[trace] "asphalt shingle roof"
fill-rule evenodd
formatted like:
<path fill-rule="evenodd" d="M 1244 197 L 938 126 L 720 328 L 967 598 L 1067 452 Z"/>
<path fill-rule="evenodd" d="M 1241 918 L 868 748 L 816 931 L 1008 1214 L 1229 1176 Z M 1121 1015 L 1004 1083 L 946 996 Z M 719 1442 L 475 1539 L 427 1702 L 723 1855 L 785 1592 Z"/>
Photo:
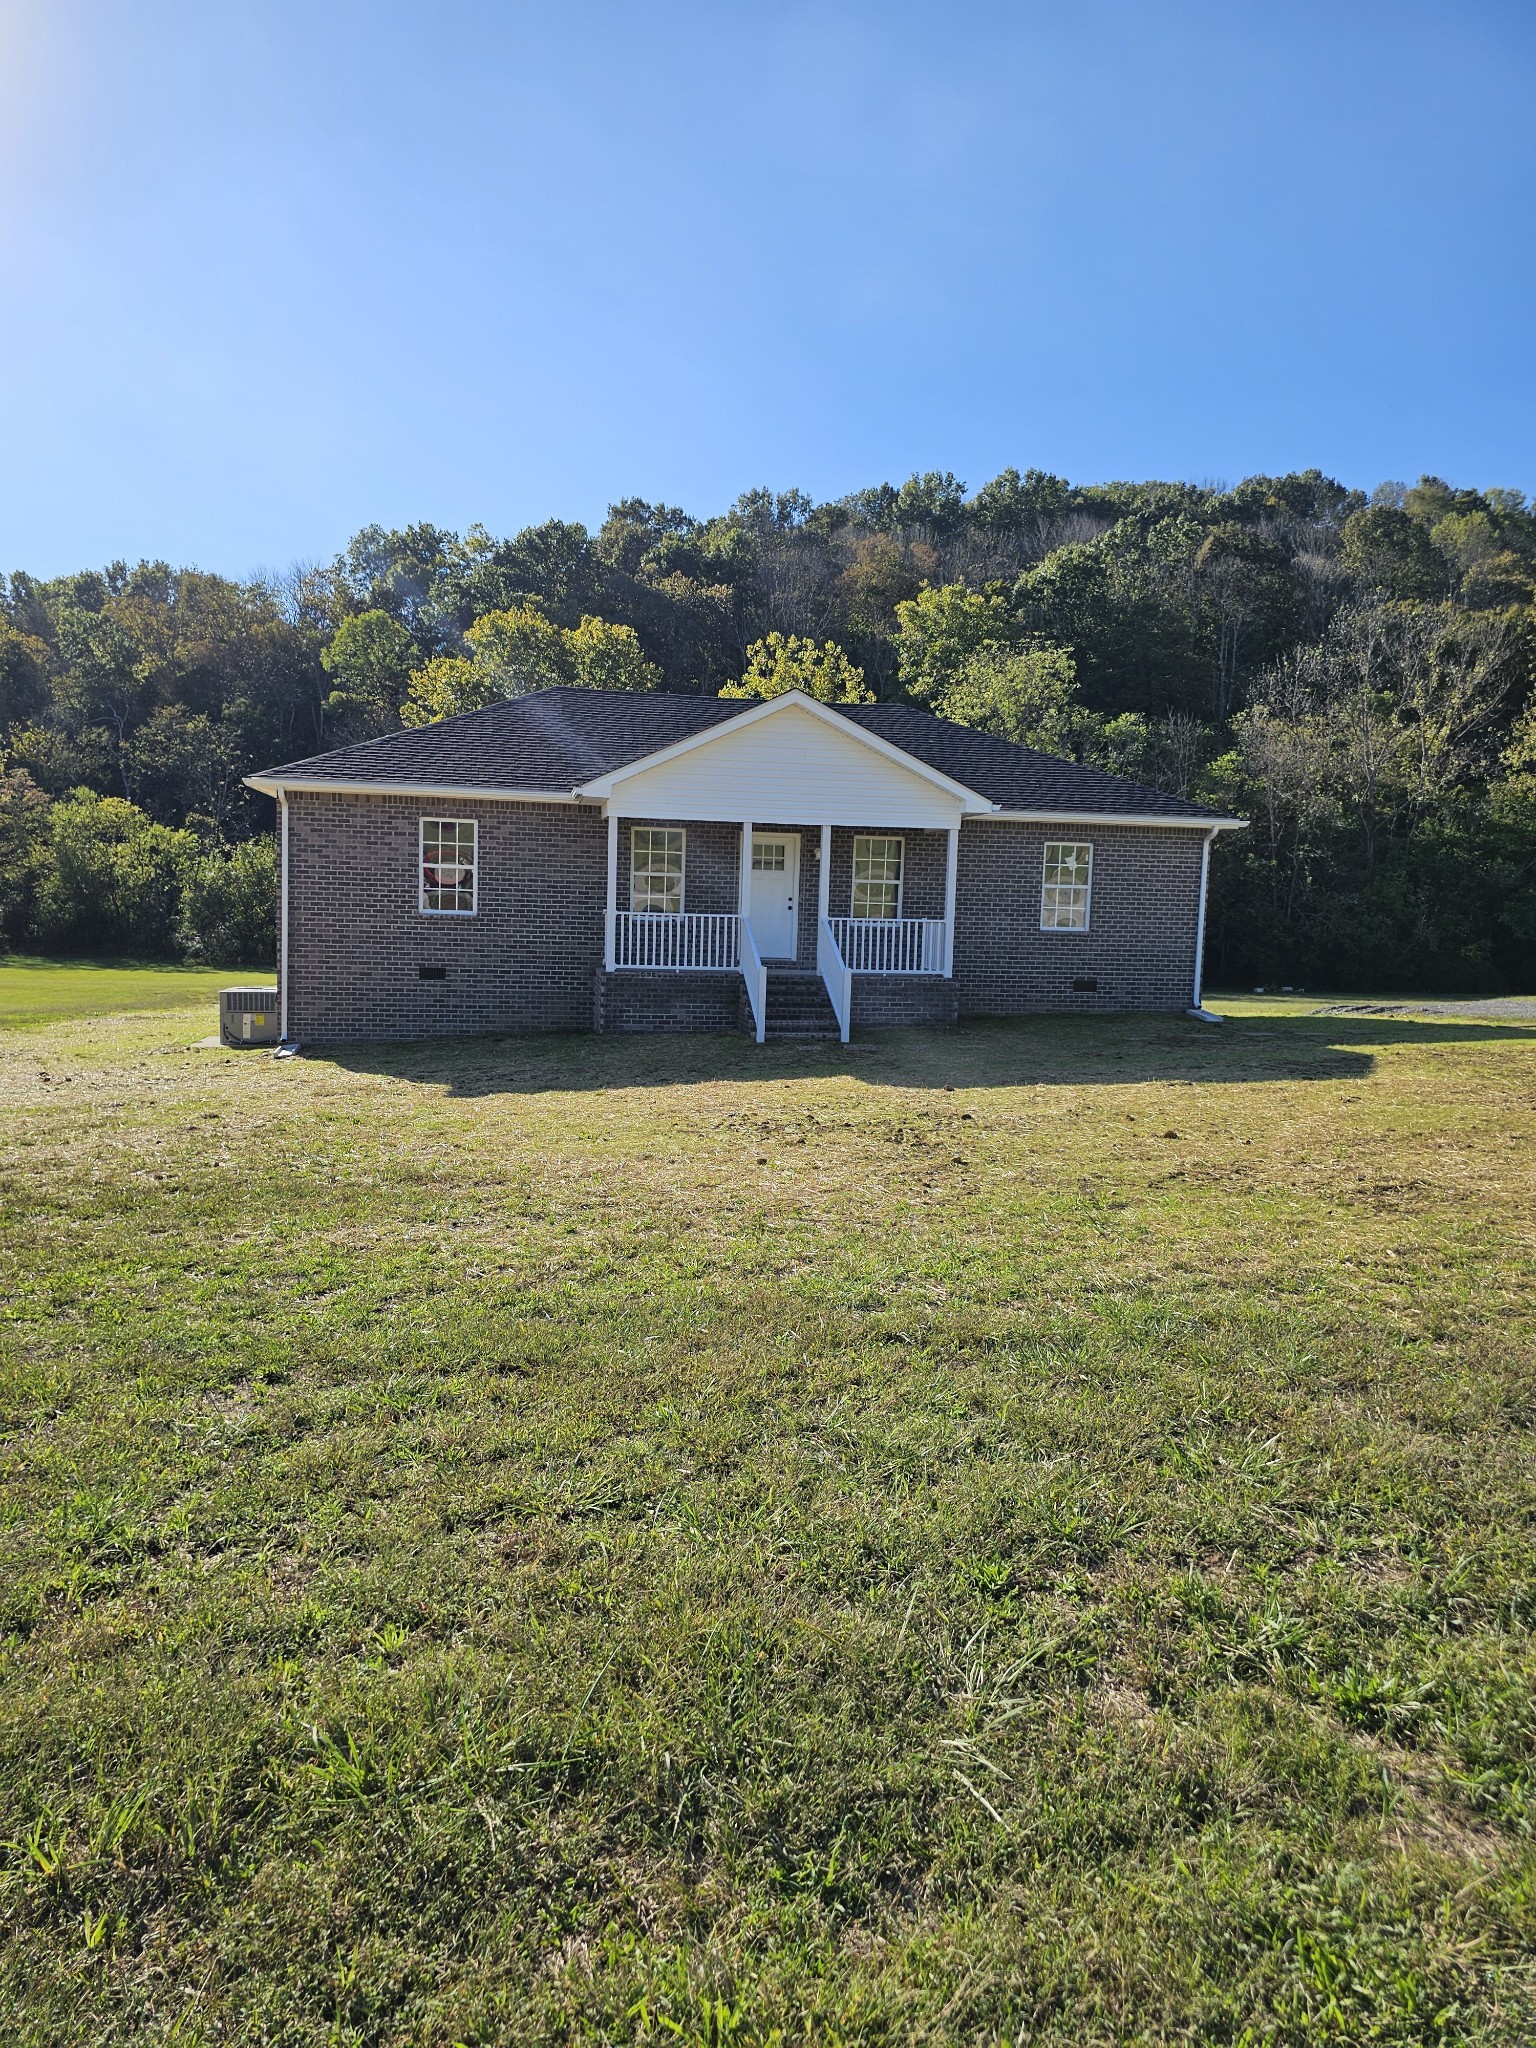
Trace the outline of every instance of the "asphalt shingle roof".
<path fill-rule="evenodd" d="M 577 785 L 739 714 L 747 705 L 715 698 L 556 688 L 265 770 L 262 777 L 539 790 L 567 795 Z"/>
<path fill-rule="evenodd" d="M 1037 751 L 906 706 L 879 704 L 841 708 L 848 718 L 1009 811 L 1052 810 L 1189 817 L 1214 821 L 1226 815 L 1185 799 L 1097 769 Z"/>
<path fill-rule="evenodd" d="M 748 702 L 708 697 L 553 689 L 265 770 L 260 779 L 536 791 L 567 795 L 577 786 L 752 709 Z M 870 705 L 835 708 L 853 722 L 1007 810 L 1050 810 L 1216 820 L 1224 814 L 1137 783 L 1008 742 L 906 706 Z"/>

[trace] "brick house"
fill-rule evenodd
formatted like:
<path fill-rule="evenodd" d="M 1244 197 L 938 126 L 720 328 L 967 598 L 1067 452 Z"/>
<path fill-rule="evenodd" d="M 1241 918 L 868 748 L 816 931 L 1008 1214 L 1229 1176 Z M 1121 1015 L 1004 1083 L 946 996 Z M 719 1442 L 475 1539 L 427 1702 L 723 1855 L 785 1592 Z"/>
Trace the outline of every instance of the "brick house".
<path fill-rule="evenodd" d="M 279 976 L 284 1041 L 394 1040 L 441 1034 L 581 1028 L 617 1031 L 749 1030 L 754 1036 L 847 1036 L 851 1027 L 1054 1011 L 1198 1010 L 1209 843 L 1240 819 L 897 705 L 827 707 L 795 691 L 765 702 L 554 689 L 268 770 L 247 780 L 278 800 L 280 849 Z"/>

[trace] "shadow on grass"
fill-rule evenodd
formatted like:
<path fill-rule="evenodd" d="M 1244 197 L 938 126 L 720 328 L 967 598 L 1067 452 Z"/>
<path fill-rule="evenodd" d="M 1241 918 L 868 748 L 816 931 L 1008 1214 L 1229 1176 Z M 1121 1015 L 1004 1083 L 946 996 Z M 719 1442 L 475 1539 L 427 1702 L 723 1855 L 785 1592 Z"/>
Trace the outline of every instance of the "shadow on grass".
<path fill-rule="evenodd" d="M 1158 1081 L 1197 1084 L 1334 1081 L 1367 1076 L 1380 1049 L 1405 1046 L 1522 1045 L 1536 1043 L 1536 1030 L 1507 1025 L 1377 1018 L 1294 1017 L 1230 1020 L 1218 1029 L 1180 1018 L 1156 1017 L 1040 1017 L 969 1021 L 951 1029 L 912 1029 L 860 1033 L 850 1045 L 756 1045 L 737 1035 L 598 1036 L 572 1033 L 308 1047 L 304 1056 L 348 1071 L 443 1087 L 457 1097 L 593 1090 L 683 1088 L 704 1084 L 843 1077 L 875 1086 L 921 1089 L 1117 1085 Z"/>

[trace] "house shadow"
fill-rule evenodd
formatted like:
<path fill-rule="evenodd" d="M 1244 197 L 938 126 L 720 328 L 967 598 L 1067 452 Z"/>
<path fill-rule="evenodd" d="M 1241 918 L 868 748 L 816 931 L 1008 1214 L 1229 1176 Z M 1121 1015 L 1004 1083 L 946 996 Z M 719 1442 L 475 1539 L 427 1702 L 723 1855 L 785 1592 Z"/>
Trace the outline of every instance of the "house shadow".
<path fill-rule="evenodd" d="M 1175 1016 L 1035 1016 L 967 1021 L 954 1026 L 859 1032 L 850 1044 L 757 1044 L 736 1035 L 600 1036 L 567 1032 L 304 1047 L 302 1057 L 348 1072 L 443 1090 L 455 1098 L 593 1091 L 677 1089 L 708 1085 L 844 1078 L 874 1086 L 936 1091 L 1002 1087 L 1094 1087 L 1156 1082 L 1209 1085 L 1350 1080 L 1370 1075 L 1380 1051 L 1403 1046 L 1522 1045 L 1536 1044 L 1536 1026 L 1380 1017 L 1273 1016 L 1231 1019 L 1218 1028 Z"/>

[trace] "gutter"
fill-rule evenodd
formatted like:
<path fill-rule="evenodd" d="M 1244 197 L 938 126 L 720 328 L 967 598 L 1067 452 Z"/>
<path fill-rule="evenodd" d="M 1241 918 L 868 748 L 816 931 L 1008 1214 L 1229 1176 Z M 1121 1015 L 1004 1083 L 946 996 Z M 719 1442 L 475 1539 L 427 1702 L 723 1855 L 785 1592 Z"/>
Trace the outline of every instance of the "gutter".
<path fill-rule="evenodd" d="M 285 790 L 356 795 L 397 796 L 474 801 L 499 801 L 556 804 L 579 804 L 588 801 L 577 792 L 550 790 L 389 782 L 377 780 L 353 781 L 336 778 L 294 777 L 281 781 L 261 775 L 243 777 L 245 785 L 276 798 Z"/>
<path fill-rule="evenodd" d="M 1091 826 L 1129 826 L 1186 830 L 1199 829 L 1211 835 L 1221 831 L 1247 829 L 1249 821 L 1236 818 L 1212 819 L 1209 815 L 1194 817 L 1176 815 L 1055 810 L 1000 810 L 976 815 L 989 822 L 1063 824 Z"/>

